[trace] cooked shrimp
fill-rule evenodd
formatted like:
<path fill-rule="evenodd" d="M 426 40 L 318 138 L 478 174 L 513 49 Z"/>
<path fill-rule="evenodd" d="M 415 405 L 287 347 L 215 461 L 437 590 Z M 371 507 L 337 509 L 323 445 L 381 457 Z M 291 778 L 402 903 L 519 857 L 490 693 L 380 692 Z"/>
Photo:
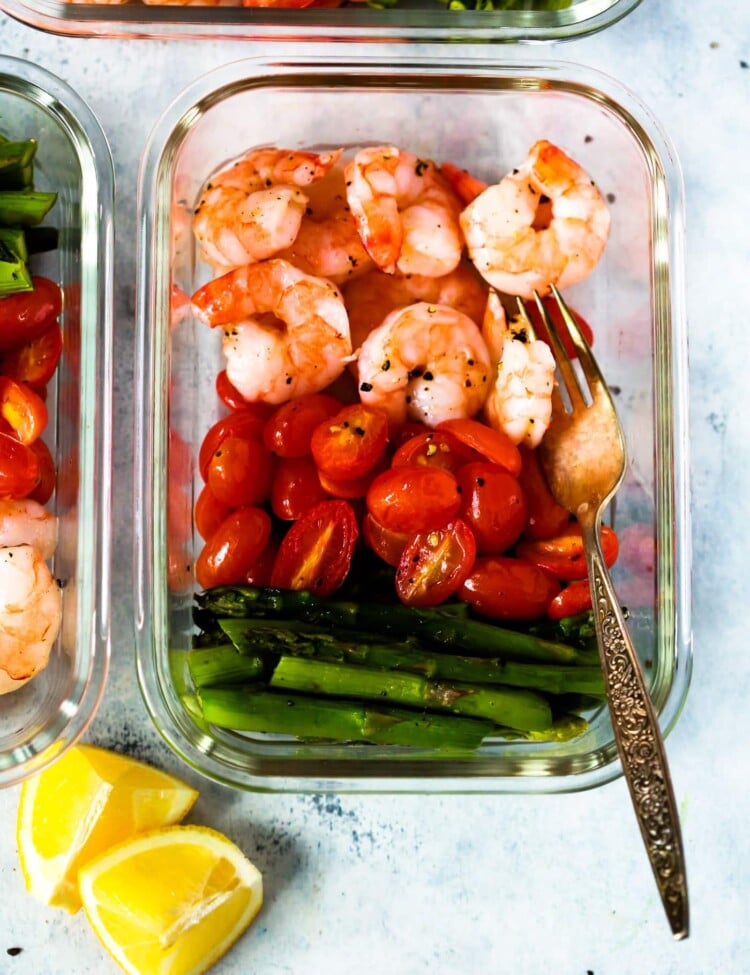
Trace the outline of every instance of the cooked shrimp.
<path fill-rule="evenodd" d="M 227 378 L 246 400 L 278 404 L 307 393 L 321 391 L 342 373 L 352 353 L 348 319 L 341 292 L 329 280 L 305 274 L 285 260 L 273 259 L 234 270 L 206 284 L 192 298 L 195 313 L 210 326 L 224 326 L 223 350 L 226 357 Z"/>
<path fill-rule="evenodd" d="M 448 181 L 465 206 L 471 202 L 489 187 L 487 183 L 474 176 L 467 170 L 461 168 L 450 162 L 444 162 L 440 168 L 442 174 Z"/>
<path fill-rule="evenodd" d="M 341 150 L 319 154 L 307 151 L 267 148 L 253 151 L 213 177 L 206 186 L 194 214 L 193 229 L 199 243 L 201 258 L 218 270 L 226 270 L 269 258 L 292 244 L 297 236 L 308 198 L 302 189 L 325 175 L 341 156 Z"/>
<path fill-rule="evenodd" d="M 32 545 L 25 544 L 0 548 L 0 694 L 16 689 L 47 666 L 50 651 L 57 637 L 62 617 L 62 600 L 61 591 L 40 552 Z"/>
<path fill-rule="evenodd" d="M 346 168 L 347 197 L 365 247 L 377 265 L 387 273 L 417 274 L 433 277 L 441 276 L 455 269 L 461 258 L 464 243 L 458 219 L 462 204 L 434 163 L 392 146 L 381 146 L 360 150 Z"/>
<path fill-rule="evenodd" d="M 346 196 L 344 166 L 341 161 L 319 181 L 306 188 L 308 203 L 297 235 L 292 245 L 275 256 L 288 260 L 305 273 L 327 278 L 337 284 L 356 278 L 374 266 L 362 242 Z"/>
<path fill-rule="evenodd" d="M 44 559 L 51 558 L 57 546 L 58 520 L 56 516 L 46 510 L 44 506 L 31 499 L 14 500 L 0 499 L 0 548 L 16 546 L 23 544 L 33 545 Z"/>
<path fill-rule="evenodd" d="M 593 270 L 602 255 L 609 233 L 610 217 L 605 201 L 587 173 L 560 149 L 546 141 L 537 141 L 521 167 L 479 195 L 462 213 L 460 219 L 470 256 L 478 270 L 491 285 L 504 292 L 530 298 L 535 290 L 544 295 L 553 283 L 561 288 L 582 280 Z"/>
<path fill-rule="evenodd" d="M 486 304 L 487 286 L 469 262 L 463 260 L 455 270 L 446 275 L 437 278 L 414 275 L 387 274 L 374 268 L 342 288 L 349 318 L 353 349 L 358 349 L 370 331 L 379 325 L 392 310 L 420 301 L 449 306 L 464 313 L 475 322 L 481 322 Z"/>
<path fill-rule="evenodd" d="M 497 364 L 494 380 L 484 406 L 485 416 L 490 426 L 506 433 L 514 443 L 533 448 L 539 444 L 551 421 L 551 398 L 554 385 L 555 361 L 547 344 L 528 335 L 525 330 L 516 331 L 507 325 L 504 309 L 497 293 L 490 291 L 482 331 L 493 359 Z"/>
<path fill-rule="evenodd" d="M 359 352 L 358 371 L 360 397 L 363 403 L 383 408 L 395 426 L 411 418 L 433 427 L 445 419 L 473 416 L 481 409 L 489 388 L 491 369 L 489 354 L 478 325 L 463 313 L 447 306 L 420 302 L 395 310 L 367 336 Z"/>

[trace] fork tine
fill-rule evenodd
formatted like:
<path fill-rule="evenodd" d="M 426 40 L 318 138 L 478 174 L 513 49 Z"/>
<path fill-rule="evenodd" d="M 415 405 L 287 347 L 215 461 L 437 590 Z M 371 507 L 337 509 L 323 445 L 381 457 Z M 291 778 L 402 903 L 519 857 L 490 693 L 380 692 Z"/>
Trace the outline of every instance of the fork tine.
<path fill-rule="evenodd" d="M 585 392 L 581 385 L 580 380 L 563 345 L 558 332 L 551 319 L 538 293 L 534 290 L 534 296 L 539 313 L 548 335 L 554 358 L 565 387 L 572 409 L 585 404 Z"/>
<path fill-rule="evenodd" d="M 518 310 L 518 317 L 521 321 L 525 330 L 529 340 L 533 341 L 537 339 L 536 331 L 529 316 L 524 302 L 518 295 L 516 298 L 516 302 Z"/>
<path fill-rule="evenodd" d="M 551 290 L 578 356 L 582 371 L 589 385 L 592 396 L 599 392 L 603 392 L 609 396 L 608 387 L 589 345 L 582 333 L 575 319 L 553 283 Z"/>

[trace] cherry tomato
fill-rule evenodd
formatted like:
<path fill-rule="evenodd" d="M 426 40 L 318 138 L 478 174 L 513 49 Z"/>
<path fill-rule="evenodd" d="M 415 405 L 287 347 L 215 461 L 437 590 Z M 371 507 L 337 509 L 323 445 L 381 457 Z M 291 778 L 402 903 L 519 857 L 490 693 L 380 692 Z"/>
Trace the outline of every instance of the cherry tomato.
<path fill-rule="evenodd" d="M 26 496 L 42 504 L 47 504 L 55 490 L 57 476 L 55 462 L 48 445 L 39 437 L 28 446 L 37 458 L 39 473 L 39 480 L 36 487 Z"/>
<path fill-rule="evenodd" d="M 384 455 L 388 441 L 388 417 L 381 410 L 361 404 L 354 404 L 344 407 L 316 427 L 311 438 L 311 451 L 319 470 L 334 480 L 344 480 L 360 478 L 372 470 Z"/>
<path fill-rule="evenodd" d="M 175 543 L 175 547 L 180 546 L 186 550 L 192 534 L 192 520 L 191 501 L 187 491 L 184 487 L 170 480 L 168 484 L 167 497 L 167 532 L 171 543 Z"/>
<path fill-rule="evenodd" d="M 170 479 L 179 483 L 186 484 L 191 481 L 193 473 L 193 455 L 192 448 L 171 426 L 168 431 L 168 466 Z"/>
<path fill-rule="evenodd" d="M 322 422 L 341 410 L 341 403 L 334 397 L 320 392 L 301 396 L 282 405 L 275 411 L 268 420 L 263 433 L 263 441 L 267 449 L 282 457 L 295 457 L 307 455 L 311 452 L 310 443 L 314 429 Z"/>
<path fill-rule="evenodd" d="M 219 398 L 231 411 L 244 409 L 250 404 L 235 387 L 228 378 L 226 370 L 222 370 L 217 374 L 216 381 L 216 391 Z"/>
<path fill-rule="evenodd" d="M 0 374 L 20 382 L 24 382 L 34 387 L 41 387 L 46 385 L 52 377 L 57 367 L 62 351 L 63 340 L 62 330 L 55 320 L 48 328 L 35 338 L 25 344 L 0 354 Z"/>
<path fill-rule="evenodd" d="M 0 499 L 19 499 L 27 497 L 38 486 L 40 478 L 39 462 L 37 456 L 31 448 L 10 435 L 0 432 Z"/>
<path fill-rule="evenodd" d="M 367 509 L 379 523 L 391 531 L 415 533 L 443 527 L 457 515 L 462 501 L 455 476 L 443 469 L 436 467 L 422 467 L 416 466 L 391 468 L 378 475 L 373 481 L 366 495 Z"/>
<path fill-rule="evenodd" d="M 218 585 L 227 585 L 241 582 L 249 568 L 254 564 L 264 550 L 270 536 L 271 526 L 270 516 L 262 509 L 249 505 L 232 511 L 209 538 L 196 561 L 195 572 L 198 584 L 205 589 Z"/>
<path fill-rule="evenodd" d="M 244 584 L 250 586 L 265 587 L 270 586 L 271 576 L 279 546 L 279 541 L 272 535 L 260 555 L 245 572 L 243 579 Z"/>
<path fill-rule="evenodd" d="M 41 397 L 28 385 L 0 375 L 0 414 L 13 429 L 15 436 L 23 443 L 28 445 L 39 437 L 47 425 L 48 415 L 47 407 Z"/>
<path fill-rule="evenodd" d="M 412 420 L 409 420 L 404 423 L 396 427 L 391 430 L 391 440 L 392 444 L 396 449 L 412 438 L 422 434 L 431 432 L 431 428 L 427 427 L 424 423 Z"/>
<path fill-rule="evenodd" d="M 526 521 L 526 506 L 524 496 L 517 479 L 501 466 L 485 462 L 468 463 L 460 468 L 456 476 L 461 492 L 460 516 L 467 522 L 474 533 L 478 554 L 501 554 L 511 547 L 518 539 Z"/>
<path fill-rule="evenodd" d="M 423 607 L 438 605 L 458 590 L 469 574 L 474 564 L 476 555 L 476 543 L 471 529 L 460 517 L 441 529 L 435 529 L 414 535 L 404 549 L 395 575 L 395 585 L 399 599 L 406 605 Z"/>
<path fill-rule="evenodd" d="M 205 485 L 201 490 L 195 503 L 194 512 L 194 521 L 196 530 L 206 542 L 231 512 L 232 508 L 220 501 L 214 496 L 209 487 Z"/>
<path fill-rule="evenodd" d="M 374 477 L 387 468 L 387 459 L 384 454 L 372 470 L 358 478 L 338 479 L 331 477 L 322 471 L 318 469 L 318 477 L 321 486 L 330 496 L 350 500 L 359 499 L 365 497 Z"/>
<path fill-rule="evenodd" d="M 467 602 L 480 614 L 495 619 L 518 620 L 533 620 L 544 616 L 551 601 L 559 591 L 560 583 L 548 573 L 534 565 L 517 558 L 503 556 L 477 557 L 473 568 L 458 592 L 459 598 Z"/>
<path fill-rule="evenodd" d="M 270 495 L 274 471 L 274 460 L 272 456 L 259 441 L 230 435 L 222 441 L 212 457 L 208 467 L 207 484 L 214 495 L 218 500 L 231 507 L 240 507 L 257 505 L 265 502 Z"/>
<path fill-rule="evenodd" d="M 293 523 L 281 542 L 271 576 L 270 586 L 283 589 L 307 590 L 323 597 L 330 595 L 340 587 L 349 572 L 356 542 L 359 534 L 355 512 L 349 503 L 343 500 L 331 499 L 320 503 L 306 512 L 300 519 Z"/>
<path fill-rule="evenodd" d="M 592 601 L 588 579 L 572 581 L 565 587 L 552 599 L 547 610 L 547 614 L 550 619 L 559 620 L 569 616 L 573 616 L 592 608 Z"/>
<path fill-rule="evenodd" d="M 526 500 L 527 519 L 523 532 L 523 536 L 530 539 L 538 539 L 547 538 L 563 532 L 571 517 L 567 510 L 556 502 L 550 490 L 535 450 L 521 447 L 522 463 L 519 481 Z"/>
<path fill-rule="evenodd" d="M 518 448 L 505 433 L 495 430 L 476 420 L 463 418 L 445 420 L 438 424 L 436 429 L 450 432 L 465 445 L 477 451 L 487 460 L 503 467 L 516 477 L 519 473 L 521 468 L 521 456 Z"/>
<path fill-rule="evenodd" d="M 470 461 L 482 459 L 482 455 L 467 446 L 447 430 L 425 430 L 401 443 L 394 453 L 391 462 L 392 467 L 416 465 L 441 467 L 455 474 L 461 465 Z"/>
<path fill-rule="evenodd" d="M 207 478 L 208 467 L 214 454 L 225 438 L 231 436 L 254 440 L 261 440 L 265 422 L 262 412 L 253 406 L 248 406 L 220 419 L 209 429 L 204 438 L 199 451 L 199 469 L 204 482 Z"/>
<path fill-rule="evenodd" d="M 327 498 L 327 493 L 319 481 L 318 472 L 314 462 L 310 456 L 292 458 L 280 458 L 276 466 L 271 491 L 271 506 L 275 515 L 284 520 L 296 520 L 310 508 Z"/>
<path fill-rule="evenodd" d="M 54 282 L 44 277 L 32 276 L 34 291 L 13 294 L 0 299 L 0 353 L 26 344 L 35 339 L 53 324 L 60 314 L 62 307 L 62 299 L 60 287 Z"/>
<path fill-rule="evenodd" d="M 394 567 L 398 566 L 404 549 L 413 536 L 408 533 L 392 531 L 382 526 L 368 511 L 362 521 L 362 530 L 363 538 L 368 547 L 385 562 Z"/>
<path fill-rule="evenodd" d="M 549 295 L 541 299 L 544 307 L 557 330 L 567 354 L 573 359 L 578 355 L 553 295 Z M 538 338 L 549 344 L 549 337 L 534 300 L 526 300 L 525 307 Z M 571 309 L 572 315 L 588 344 L 593 345 L 593 332 L 587 321 L 575 310 Z"/>
<path fill-rule="evenodd" d="M 573 581 L 587 578 L 587 569 L 580 527 L 572 522 L 565 532 L 551 538 L 520 542 L 516 548 L 517 555 L 552 574 L 557 578 L 566 581 Z M 602 553 L 607 566 L 611 567 L 617 559 L 619 544 L 615 531 L 607 526 L 602 526 L 601 535 Z"/>

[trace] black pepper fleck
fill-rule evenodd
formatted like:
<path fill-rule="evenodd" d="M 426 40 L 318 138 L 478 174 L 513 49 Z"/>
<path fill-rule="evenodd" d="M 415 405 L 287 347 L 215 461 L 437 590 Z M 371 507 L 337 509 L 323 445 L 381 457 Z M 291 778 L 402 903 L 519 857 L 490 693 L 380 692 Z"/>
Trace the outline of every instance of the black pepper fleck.
<path fill-rule="evenodd" d="M 360 390 L 366 392 L 367 392 L 371 391 L 373 387 L 371 383 L 367 382 L 362 382 L 360 386 Z"/>

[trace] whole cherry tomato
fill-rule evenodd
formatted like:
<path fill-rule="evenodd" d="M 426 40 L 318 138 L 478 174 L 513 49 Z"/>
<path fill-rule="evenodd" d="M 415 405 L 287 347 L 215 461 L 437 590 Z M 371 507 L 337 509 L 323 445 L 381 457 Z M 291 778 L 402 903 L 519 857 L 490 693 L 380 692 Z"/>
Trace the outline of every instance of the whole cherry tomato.
<path fill-rule="evenodd" d="M 462 466 L 456 475 L 461 492 L 460 517 L 465 520 L 473 532 L 478 553 L 500 555 L 509 549 L 518 539 L 526 521 L 526 506 L 524 496 L 517 479 L 501 466 L 487 462 L 474 462 Z"/>
<path fill-rule="evenodd" d="M 27 495 L 30 499 L 35 500 L 41 504 L 47 504 L 55 490 L 57 477 L 55 462 L 48 445 L 39 437 L 28 446 L 37 458 L 39 474 L 39 479 L 35 488 Z"/>
<path fill-rule="evenodd" d="M 35 453 L 30 447 L 22 443 L 13 436 L 0 432 L 0 499 L 19 499 L 27 497 L 38 486 L 40 478 L 40 471 L 39 462 Z"/>
<path fill-rule="evenodd" d="M 273 413 L 266 423 L 263 435 L 263 441 L 267 449 L 282 457 L 295 457 L 307 455 L 311 452 L 311 440 L 313 432 L 320 423 L 337 413 L 341 408 L 341 403 L 335 397 L 321 393 L 305 394 L 284 404 Z"/>
<path fill-rule="evenodd" d="M 580 527 L 572 522 L 564 532 L 551 538 L 534 540 L 524 540 L 517 545 L 516 552 L 519 557 L 536 565 L 564 581 L 573 581 L 587 578 L 587 568 L 583 543 Z M 617 559 L 619 544 L 615 531 L 607 526 L 602 526 L 601 533 L 602 553 L 607 566 L 611 567 Z"/>
<path fill-rule="evenodd" d="M 341 481 L 360 478 L 372 471 L 384 455 L 389 437 L 387 415 L 379 409 L 362 404 L 353 404 L 344 407 L 316 427 L 311 437 L 311 452 L 320 471 L 332 479 Z"/>
<path fill-rule="evenodd" d="M 231 413 L 217 421 L 207 432 L 201 444 L 199 452 L 199 469 L 204 482 L 207 478 L 208 467 L 214 454 L 224 439 L 231 436 L 260 441 L 265 424 L 264 412 L 253 404 Z"/>
<path fill-rule="evenodd" d="M 275 588 L 297 590 L 306 590 L 324 597 L 336 591 L 344 581 L 349 571 L 357 539 L 359 534 L 356 515 L 350 504 L 344 500 L 330 499 L 322 502 L 310 509 L 298 520 L 292 524 L 280 544 L 271 576 L 270 585 Z"/>
<path fill-rule="evenodd" d="M 552 599 L 547 610 L 547 614 L 550 619 L 559 620 L 569 616 L 573 616 L 592 608 L 592 601 L 588 579 L 572 581 L 566 586 Z"/>
<path fill-rule="evenodd" d="M 521 468 L 521 456 L 518 448 L 505 433 L 496 430 L 476 420 L 465 418 L 443 420 L 436 429 L 449 432 L 461 441 L 464 445 L 477 451 L 485 459 L 503 467 L 517 477 Z"/>
<path fill-rule="evenodd" d="M 426 430 L 404 441 L 396 450 L 391 461 L 391 467 L 409 466 L 414 465 L 441 467 L 455 474 L 462 464 L 475 460 L 482 460 L 482 455 L 466 445 L 447 430 Z"/>
<path fill-rule="evenodd" d="M 249 586 L 264 587 L 270 586 L 271 576 L 279 546 L 278 539 L 271 535 L 265 547 L 260 555 L 245 572 L 242 583 Z"/>
<path fill-rule="evenodd" d="M 503 556 L 477 557 L 473 568 L 458 592 L 459 598 L 469 603 L 475 611 L 489 618 L 511 620 L 534 620 L 544 616 L 550 603 L 560 589 L 560 583 L 548 573 L 534 565 L 517 558 Z"/>
<path fill-rule="evenodd" d="M 289 521 L 298 519 L 306 511 L 328 496 L 319 480 L 317 467 L 310 456 L 290 458 L 279 458 L 275 470 L 271 491 L 271 506 L 274 513 L 278 518 Z"/>
<path fill-rule="evenodd" d="M 62 351 L 63 341 L 62 330 L 55 320 L 49 327 L 35 338 L 24 344 L 0 354 L 0 374 L 20 382 L 27 383 L 33 387 L 44 387 L 52 377 L 57 367 Z"/>
<path fill-rule="evenodd" d="M 471 528 L 459 517 L 441 529 L 434 529 L 414 535 L 404 549 L 395 575 L 395 585 L 399 599 L 406 605 L 422 607 L 438 605 L 458 590 L 469 574 L 475 562 L 476 546 Z"/>
<path fill-rule="evenodd" d="M 390 468 L 376 477 L 371 484 L 366 497 L 367 509 L 380 524 L 394 532 L 415 533 L 443 527 L 457 515 L 462 500 L 455 476 L 440 467 L 422 467 L 414 465 L 409 467 Z"/>
<path fill-rule="evenodd" d="M 556 502 L 550 490 L 535 450 L 521 447 L 522 465 L 519 480 L 526 502 L 527 519 L 523 532 L 524 538 L 535 539 L 548 538 L 563 532 L 570 521 L 571 517 L 568 511 Z"/>
<path fill-rule="evenodd" d="M 218 397 L 228 408 L 233 411 L 247 408 L 250 404 L 234 386 L 228 378 L 226 370 L 222 370 L 217 375 L 215 384 Z M 253 404 L 257 407 L 260 404 Z"/>
<path fill-rule="evenodd" d="M 556 301 L 551 294 L 541 299 L 545 309 L 562 340 L 563 345 L 569 357 L 573 358 L 577 356 L 576 350 L 562 317 Z M 534 300 L 527 300 L 524 305 L 538 338 L 549 344 L 549 336 L 538 309 Z M 572 315 L 581 332 L 589 345 L 593 344 L 593 332 L 587 321 L 575 310 L 571 309 Z"/>
<path fill-rule="evenodd" d="M 191 481 L 193 473 L 193 455 L 192 448 L 177 432 L 174 428 L 170 427 L 168 431 L 168 461 L 169 479 L 185 485 Z"/>
<path fill-rule="evenodd" d="M 270 537 L 271 523 L 269 515 L 262 509 L 251 506 L 232 511 L 209 538 L 196 561 L 195 572 L 198 584 L 205 589 L 218 585 L 229 585 L 241 582 L 249 569 L 261 555 Z"/>
<path fill-rule="evenodd" d="M 362 521 L 362 531 L 363 539 L 367 546 L 386 563 L 394 567 L 398 566 L 404 549 L 413 536 L 408 533 L 391 531 L 379 523 L 368 511 Z"/>
<path fill-rule="evenodd" d="M 208 466 L 207 483 L 211 491 L 218 500 L 231 507 L 241 507 L 262 504 L 269 498 L 274 475 L 274 458 L 258 440 L 247 439 L 236 436 L 229 436 L 223 440 L 216 450 Z"/>
<path fill-rule="evenodd" d="M 34 290 L 6 296 L 0 300 L 0 353 L 26 344 L 39 336 L 55 322 L 62 310 L 62 297 L 60 287 L 54 282 L 41 276 L 32 276 Z"/>
<path fill-rule="evenodd" d="M 48 412 L 44 401 L 30 386 L 0 375 L 0 414 L 13 430 L 15 436 L 23 443 L 28 445 L 39 437 L 47 425 Z"/>
<path fill-rule="evenodd" d="M 207 541 L 220 525 L 232 511 L 231 507 L 218 500 L 213 494 L 208 485 L 204 485 L 199 494 L 194 507 L 194 520 L 195 528 L 203 539 Z"/>

